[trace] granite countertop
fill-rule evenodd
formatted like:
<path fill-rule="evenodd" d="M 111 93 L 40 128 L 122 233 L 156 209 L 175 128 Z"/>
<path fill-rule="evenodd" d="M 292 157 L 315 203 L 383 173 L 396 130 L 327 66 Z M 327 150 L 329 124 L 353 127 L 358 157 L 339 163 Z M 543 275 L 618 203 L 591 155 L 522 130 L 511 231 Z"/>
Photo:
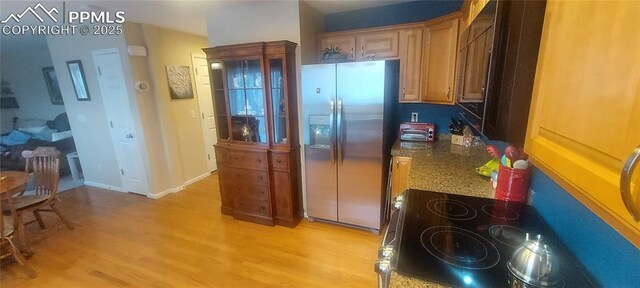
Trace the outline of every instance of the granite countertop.
<path fill-rule="evenodd" d="M 476 173 L 474 168 L 482 166 L 491 159 L 483 144 L 467 148 L 451 144 L 450 139 L 443 136 L 433 143 L 402 142 L 398 141 L 393 145 L 391 152 L 392 156 L 405 156 L 413 158 L 408 181 L 408 188 L 453 194 L 457 194 L 487 198 L 494 198 L 495 193 L 492 188 L 488 177 L 484 177 Z"/>
<path fill-rule="evenodd" d="M 491 186 L 489 179 L 476 173 L 474 169 L 483 165 L 492 158 L 486 151 L 484 144 L 467 148 L 457 145 L 452 145 L 449 137 L 441 136 L 438 141 L 431 143 L 404 142 L 396 141 L 391 150 L 392 156 L 404 156 L 413 158 L 408 180 L 408 188 L 453 194 L 490 198 L 494 198 L 495 193 Z M 411 287 L 416 288 L 441 288 L 445 286 L 392 272 L 390 283 L 391 288 Z"/>

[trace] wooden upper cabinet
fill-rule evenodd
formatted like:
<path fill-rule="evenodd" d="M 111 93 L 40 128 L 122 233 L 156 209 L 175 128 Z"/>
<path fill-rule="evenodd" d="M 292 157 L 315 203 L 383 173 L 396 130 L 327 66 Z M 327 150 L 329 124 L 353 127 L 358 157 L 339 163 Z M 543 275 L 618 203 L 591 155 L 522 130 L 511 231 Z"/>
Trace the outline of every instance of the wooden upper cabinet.
<path fill-rule="evenodd" d="M 338 46 L 347 57 L 342 61 L 363 61 L 393 59 L 400 59 L 399 92 L 399 102 L 422 102 L 451 105 L 455 103 L 455 77 L 460 13 L 456 12 L 427 22 L 403 24 L 399 25 L 322 34 L 318 38 L 318 62 L 322 63 L 322 50 L 332 46 Z"/>
<path fill-rule="evenodd" d="M 452 105 L 455 103 L 454 90 L 455 75 L 457 52 L 459 18 L 456 17 L 431 24 L 427 24 L 424 31 L 424 50 L 422 69 L 422 90 L 421 101 L 426 102 Z"/>
<path fill-rule="evenodd" d="M 640 1 L 601 2 L 597 1 L 562 1 L 548 0 L 538 60 L 525 148 L 534 164 L 636 246 L 640 248 L 640 223 L 635 220 L 623 201 L 621 195 L 621 171 L 640 141 L 640 35 L 638 31 L 640 19 L 635 11 L 640 11 Z M 640 212 L 640 164 L 631 173 L 631 200 L 627 203 Z"/>
<path fill-rule="evenodd" d="M 421 71 L 423 44 L 423 27 L 415 27 L 417 28 L 404 29 L 399 32 L 400 37 L 399 42 L 400 57 L 399 90 L 399 102 L 416 102 L 420 100 Z"/>
<path fill-rule="evenodd" d="M 328 35 L 321 37 L 318 41 L 319 45 L 318 54 L 318 61 L 321 62 L 322 60 L 322 52 L 323 50 L 332 46 L 336 46 L 340 48 L 341 54 L 345 54 L 347 56 L 347 60 L 356 60 L 356 35 Z"/>
<path fill-rule="evenodd" d="M 469 36 L 471 40 L 469 44 L 463 49 L 462 54 L 466 54 L 464 62 L 464 73 L 460 80 L 464 82 L 460 84 L 458 102 L 480 102 L 484 101 L 486 87 L 487 75 L 489 68 L 489 62 L 493 39 L 493 29 L 490 25 L 480 28 L 473 26 Z"/>
<path fill-rule="evenodd" d="M 394 59 L 398 58 L 399 52 L 399 32 L 395 29 L 390 31 L 379 31 L 360 34 L 356 36 L 357 49 L 356 56 L 356 60 L 373 60 Z"/>

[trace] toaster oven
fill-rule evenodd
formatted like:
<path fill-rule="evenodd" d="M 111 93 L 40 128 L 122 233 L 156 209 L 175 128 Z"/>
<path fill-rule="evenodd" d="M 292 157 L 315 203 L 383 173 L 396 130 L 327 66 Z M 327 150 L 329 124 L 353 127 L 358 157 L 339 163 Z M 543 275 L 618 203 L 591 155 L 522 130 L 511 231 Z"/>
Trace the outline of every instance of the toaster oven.
<path fill-rule="evenodd" d="M 400 140 L 405 141 L 433 142 L 435 141 L 436 134 L 435 128 L 435 124 L 431 123 L 404 122 L 400 124 L 399 134 Z"/>

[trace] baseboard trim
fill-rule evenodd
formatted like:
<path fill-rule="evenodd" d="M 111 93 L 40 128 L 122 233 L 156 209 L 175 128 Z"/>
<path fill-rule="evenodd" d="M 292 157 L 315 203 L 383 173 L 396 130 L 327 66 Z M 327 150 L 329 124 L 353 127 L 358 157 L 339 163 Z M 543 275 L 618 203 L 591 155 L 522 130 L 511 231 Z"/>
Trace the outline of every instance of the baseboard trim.
<path fill-rule="evenodd" d="M 158 199 L 168 194 L 175 193 L 179 192 L 187 188 L 186 187 L 186 186 L 192 184 L 205 178 L 211 175 L 211 174 L 212 173 L 208 172 L 188 180 L 184 182 L 184 184 L 177 187 L 171 188 L 170 188 L 159 193 L 153 194 L 148 194 L 147 197 L 153 199 Z"/>
<path fill-rule="evenodd" d="M 119 192 L 127 193 L 128 192 L 125 188 L 121 187 L 118 187 L 110 185 L 84 180 L 84 185 L 100 188 L 114 191 Z"/>
<path fill-rule="evenodd" d="M 185 189 L 187 187 L 184 185 L 183 185 L 176 187 L 167 189 L 159 193 L 153 194 L 147 194 L 147 197 L 153 199 L 158 199 L 168 194 L 175 193 Z"/>
<path fill-rule="evenodd" d="M 203 174 L 186 181 L 184 183 L 185 186 L 188 185 L 192 184 L 205 178 L 211 175 L 212 173 L 210 172 L 208 172 Z"/>

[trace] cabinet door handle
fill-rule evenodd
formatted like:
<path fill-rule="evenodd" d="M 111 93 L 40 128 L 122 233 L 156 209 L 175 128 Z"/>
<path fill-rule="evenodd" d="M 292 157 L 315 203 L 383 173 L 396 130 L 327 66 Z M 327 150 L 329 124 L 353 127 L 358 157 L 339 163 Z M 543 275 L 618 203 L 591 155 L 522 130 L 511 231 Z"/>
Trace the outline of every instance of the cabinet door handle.
<path fill-rule="evenodd" d="M 352 46 L 350 53 L 350 58 L 352 58 L 353 60 L 354 56 L 354 49 Z"/>
<path fill-rule="evenodd" d="M 484 84 L 481 88 L 481 95 L 484 96 L 485 94 L 485 86 Z"/>
<path fill-rule="evenodd" d="M 364 48 L 365 47 L 361 46 L 361 57 L 364 58 Z"/>
<path fill-rule="evenodd" d="M 450 93 L 451 87 L 448 87 L 447 92 L 447 99 L 450 99 Z"/>
<path fill-rule="evenodd" d="M 406 90 L 404 87 L 402 90 L 402 98 L 404 99 L 405 98 L 405 94 Z"/>
<path fill-rule="evenodd" d="M 399 160 L 396 160 L 396 167 L 399 168 Z"/>
<path fill-rule="evenodd" d="M 638 164 L 640 157 L 640 145 L 631 153 L 624 166 L 621 174 L 620 183 L 620 190 L 623 202 L 626 208 L 630 213 L 636 222 L 640 222 L 640 211 L 635 210 L 640 208 L 634 206 L 633 198 L 631 194 L 631 177 L 635 168 Z"/>

